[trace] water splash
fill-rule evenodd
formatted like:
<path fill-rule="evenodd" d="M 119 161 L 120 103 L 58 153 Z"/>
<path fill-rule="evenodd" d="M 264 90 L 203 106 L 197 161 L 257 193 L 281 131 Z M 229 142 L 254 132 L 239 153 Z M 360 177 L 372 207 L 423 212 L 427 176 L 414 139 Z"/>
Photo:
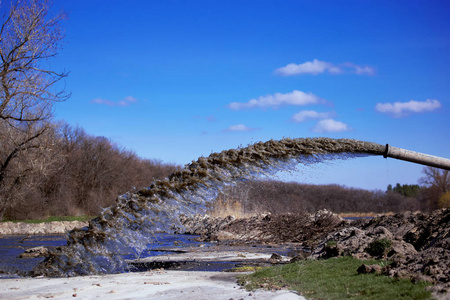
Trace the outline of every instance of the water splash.
<path fill-rule="evenodd" d="M 343 159 L 371 155 L 383 155 L 386 146 L 373 143 L 347 139 L 307 138 L 304 139 L 284 139 L 277 141 L 273 140 L 252 144 L 246 147 L 214 153 L 207 157 L 202 157 L 174 173 L 166 179 L 154 181 L 151 186 L 134 193 L 128 193 L 118 197 L 115 205 L 104 210 L 98 218 L 91 220 L 88 228 L 73 231 L 69 233 L 68 244 L 55 251 L 42 263 L 34 269 L 34 275 L 59 276 L 71 276 L 93 274 L 115 273 L 128 271 L 122 256 L 138 257 L 152 241 L 155 232 L 182 232 L 183 228 L 179 220 L 180 215 L 192 215 L 206 210 L 206 204 L 215 198 L 224 186 L 233 185 L 238 182 L 275 174 L 280 170 L 291 169 L 303 165 L 308 165 L 331 159 Z"/>

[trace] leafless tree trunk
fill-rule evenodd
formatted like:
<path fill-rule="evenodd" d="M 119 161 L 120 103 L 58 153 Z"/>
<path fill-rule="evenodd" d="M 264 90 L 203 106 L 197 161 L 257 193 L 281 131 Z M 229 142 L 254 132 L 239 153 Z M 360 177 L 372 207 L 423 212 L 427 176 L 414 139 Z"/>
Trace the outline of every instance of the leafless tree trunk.
<path fill-rule="evenodd" d="M 65 16 L 62 12 L 53 17 L 49 17 L 50 3 L 46 0 L 18 0 L 11 3 L 9 11 L 1 16 L 0 41 L 0 147 L 0 220 L 6 208 L 14 204 L 18 199 L 14 192 L 19 189 L 21 184 L 30 172 L 35 171 L 37 155 L 47 149 L 42 139 L 50 127 L 49 122 L 52 112 L 52 106 L 54 102 L 67 100 L 69 96 L 59 84 L 68 75 L 64 72 L 58 73 L 49 69 L 48 60 L 55 57 L 63 36 L 60 25 Z M 4 8 L 9 4 L 0 3 Z"/>

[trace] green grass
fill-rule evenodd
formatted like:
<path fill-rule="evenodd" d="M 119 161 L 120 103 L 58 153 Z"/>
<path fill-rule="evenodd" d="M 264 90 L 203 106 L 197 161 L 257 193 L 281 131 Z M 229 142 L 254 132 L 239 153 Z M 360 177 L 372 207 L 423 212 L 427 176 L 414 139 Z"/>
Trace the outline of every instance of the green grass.
<path fill-rule="evenodd" d="M 260 288 L 269 289 L 278 289 L 285 288 L 296 291 L 307 299 L 431 299 L 431 293 L 424 288 L 429 284 L 421 282 L 413 284 L 409 279 L 397 279 L 382 275 L 368 274 L 358 274 L 356 270 L 362 263 L 369 264 L 375 264 L 386 265 L 386 261 L 373 260 L 369 261 L 362 261 L 348 257 L 342 257 L 325 260 L 308 260 L 280 266 L 265 268 L 248 275 L 239 276 L 239 283 L 245 286 L 248 290 L 252 290 Z"/>
<path fill-rule="evenodd" d="M 227 272 L 253 272 L 261 269 L 264 267 L 256 266 L 243 266 L 241 267 L 237 267 L 226 270 L 224 271 Z"/>
<path fill-rule="evenodd" d="M 11 221 L 17 223 L 17 222 L 30 223 L 46 223 L 56 221 L 86 221 L 90 220 L 94 217 L 92 216 L 88 216 L 85 215 L 81 216 L 54 216 L 48 217 L 44 219 L 29 220 Z M 9 220 L 5 220 L 2 222 L 6 222 Z"/>

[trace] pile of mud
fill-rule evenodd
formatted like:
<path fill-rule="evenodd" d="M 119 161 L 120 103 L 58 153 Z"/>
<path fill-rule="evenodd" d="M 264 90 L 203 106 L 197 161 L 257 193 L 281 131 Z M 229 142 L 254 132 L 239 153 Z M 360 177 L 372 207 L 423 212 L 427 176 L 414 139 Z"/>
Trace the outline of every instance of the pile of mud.
<path fill-rule="evenodd" d="M 389 216 L 377 216 L 372 219 L 360 219 L 353 221 L 344 220 L 335 214 L 327 211 L 319 211 L 314 214 L 302 214 L 262 215 L 250 218 L 236 220 L 231 217 L 225 219 L 211 218 L 200 216 L 182 220 L 189 232 L 202 235 L 203 240 L 216 241 L 224 243 L 248 243 L 252 242 L 280 244 L 281 243 L 299 243 L 311 250 L 309 259 L 324 259 L 340 256 L 352 256 L 359 259 L 367 259 L 371 258 L 384 259 L 392 262 L 378 272 L 389 276 L 405 278 L 409 278 L 415 281 L 420 280 L 432 283 L 433 292 L 441 295 L 450 291 L 450 209 L 442 209 L 427 213 L 402 213 Z M 294 261 L 304 257 L 297 257 Z"/>
<path fill-rule="evenodd" d="M 206 215 L 197 215 L 189 218 L 182 216 L 181 221 L 188 234 L 202 235 L 199 240 L 208 242 L 215 241 L 231 244 L 248 244 L 252 243 L 269 244 L 294 243 L 300 243 L 306 248 L 311 248 L 317 243 L 320 238 L 324 238 L 330 231 L 346 226 L 349 222 L 343 219 L 336 214 L 326 210 L 321 210 L 311 214 L 306 213 L 286 214 L 262 214 L 248 218 L 236 219 L 231 216 L 224 218 L 210 217 Z"/>
<path fill-rule="evenodd" d="M 322 247 L 317 247 L 312 255 L 321 255 L 326 248 L 326 243 L 330 241 L 336 241 L 336 246 L 341 245 L 343 250 L 337 255 L 344 255 L 348 253 L 356 257 L 372 257 L 385 258 L 393 262 L 381 271 L 386 275 L 410 278 L 414 280 L 423 280 L 433 283 L 432 291 L 440 293 L 448 293 L 450 289 L 450 209 L 446 208 L 428 213 L 404 213 L 391 216 L 382 216 L 369 220 L 361 220 L 351 223 L 347 230 L 347 234 L 337 231 L 333 232 L 325 239 L 321 241 Z M 380 248 L 385 251 L 376 252 L 376 247 Z"/>

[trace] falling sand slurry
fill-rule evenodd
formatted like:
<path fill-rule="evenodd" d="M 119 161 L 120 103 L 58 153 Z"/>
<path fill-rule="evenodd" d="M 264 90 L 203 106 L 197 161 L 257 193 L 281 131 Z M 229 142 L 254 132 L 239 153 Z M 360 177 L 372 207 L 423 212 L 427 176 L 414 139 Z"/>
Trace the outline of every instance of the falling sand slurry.
<path fill-rule="evenodd" d="M 292 169 L 299 165 L 308 165 L 330 159 L 342 159 L 363 156 L 384 154 L 385 146 L 373 143 L 347 139 L 310 138 L 308 139 L 284 139 L 277 141 L 273 140 L 253 144 L 242 148 L 226 150 L 219 153 L 213 153 L 208 157 L 202 157 L 174 173 L 165 180 L 154 181 L 151 186 L 140 191 L 119 196 L 115 205 L 104 210 L 99 217 L 91 221 L 88 228 L 72 231 L 69 236 L 68 245 L 55 252 L 42 264 L 35 268 L 34 274 L 54 277 L 112 273 L 123 272 L 128 267 L 122 258 L 124 254 L 138 257 L 152 241 L 153 232 L 183 232 L 183 227 L 180 223 L 180 215 L 189 216 L 199 212 L 204 212 L 207 203 L 213 200 L 224 186 L 236 184 L 237 182 L 267 175 L 272 175 L 279 171 Z"/>
<path fill-rule="evenodd" d="M 106 299 L 110 300 L 117 299 L 173 299 L 196 300 L 247 299 L 304 300 L 305 298 L 287 290 L 273 291 L 258 290 L 249 292 L 237 285 L 235 274 L 222 272 L 159 271 L 155 271 L 145 272 L 95 276 L 82 276 L 67 278 L 41 278 L 7 279 L 1 280 L 0 299 L 40 299 L 44 298 L 59 299 Z"/>

